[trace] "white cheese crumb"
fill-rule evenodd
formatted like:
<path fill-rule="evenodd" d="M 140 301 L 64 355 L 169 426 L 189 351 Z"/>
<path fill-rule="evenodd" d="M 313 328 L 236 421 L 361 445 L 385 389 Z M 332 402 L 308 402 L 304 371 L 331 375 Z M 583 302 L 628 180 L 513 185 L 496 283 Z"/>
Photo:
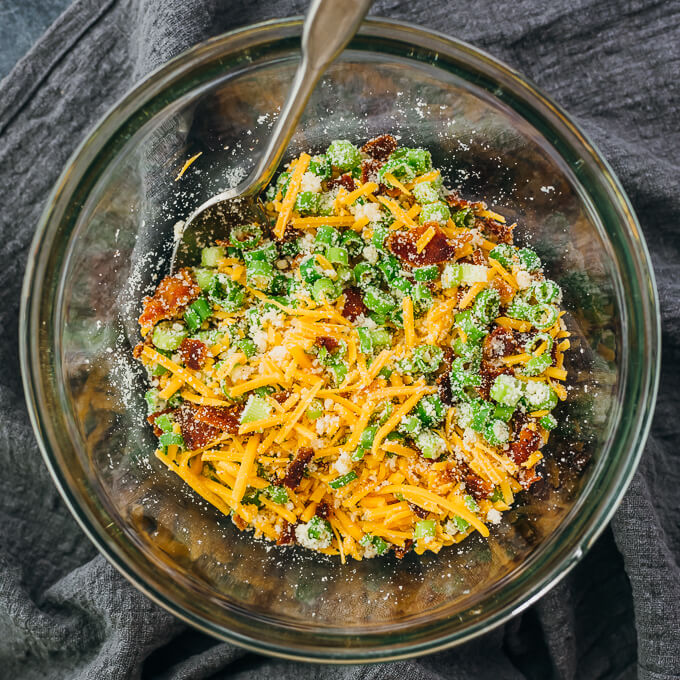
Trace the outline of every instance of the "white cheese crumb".
<path fill-rule="evenodd" d="M 379 205 L 372 202 L 368 202 L 363 204 L 354 204 L 351 209 L 356 219 L 358 220 L 364 217 L 368 218 L 369 222 L 376 222 L 380 221 L 382 217 L 382 213 Z"/>
<path fill-rule="evenodd" d="M 274 347 L 270 350 L 269 355 L 272 360 L 276 362 L 281 362 L 287 357 L 289 353 L 286 347 L 280 345 Z"/>
<path fill-rule="evenodd" d="M 308 531 L 309 531 L 309 523 L 297 525 L 295 531 L 297 542 L 304 547 L 313 550 L 317 550 L 329 547 L 332 539 L 330 532 L 326 530 L 322 531 L 317 539 L 310 538 Z"/>
<path fill-rule="evenodd" d="M 527 271 L 523 270 L 519 270 L 515 278 L 520 289 L 523 290 L 528 289 L 531 285 L 532 281 L 532 277 Z"/>
<path fill-rule="evenodd" d="M 369 263 L 374 264 L 377 262 L 379 256 L 377 248 L 372 245 L 368 245 L 370 246 L 365 247 L 362 252 L 363 256 Z"/>
<path fill-rule="evenodd" d="M 262 330 L 257 330 L 252 334 L 252 338 L 257 348 L 259 353 L 264 353 L 267 349 L 268 344 L 267 339 L 267 333 Z"/>
<path fill-rule="evenodd" d="M 352 468 L 352 463 L 351 458 L 348 452 L 343 451 L 338 457 L 334 464 L 334 467 L 340 475 L 344 475 L 350 472 Z"/>
<path fill-rule="evenodd" d="M 500 523 L 502 516 L 500 512 L 494 508 L 488 510 L 486 517 L 488 523 L 496 525 Z"/>
<path fill-rule="evenodd" d="M 231 377 L 233 382 L 239 382 L 246 381 L 252 374 L 254 370 L 251 366 L 238 366 L 231 371 Z"/>
<path fill-rule="evenodd" d="M 301 180 L 300 189 L 301 192 L 308 191 L 308 192 L 319 193 L 321 190 L 321 178 L 318 176 L 310 172 L 305 172 L 302 176 Z"/>

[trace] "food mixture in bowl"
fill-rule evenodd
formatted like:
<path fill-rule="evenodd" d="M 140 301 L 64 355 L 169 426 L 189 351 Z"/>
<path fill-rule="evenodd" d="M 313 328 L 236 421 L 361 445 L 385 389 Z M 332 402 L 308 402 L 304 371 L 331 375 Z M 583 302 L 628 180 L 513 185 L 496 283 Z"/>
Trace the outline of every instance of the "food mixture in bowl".
<path fill-rule="evenodd" d="M 149 420 L 160 442 L 155 455 L 202 497 L 232 518 L 236 526 L 282 545 L 296 544 L 322 553 L 360 559 L 388 553 L 438 551 L 476 531 L 485 536 L 511 506 L 514 494 L 540 479 L 541 451 L 557 422 L 551 411 L 567 396 L 563 363 L 569 334 L 562 319 L 560 287 L 546 276 L 536 252 L 513 245 L 513 226 L 481 202 L 469 202 L 445 187 L 427 149 L 399 147 L 392 135 L 383 135 L 358 148 L 347 140 L 334 140 L 323 155 L 302 154 L 290 163 L 266 193 L 267 224 L 245 224 L 232 229 L 228 239 L 203 248 L 200 263 L 163 279 L 152 296 L 145 298 L 140 322 L 143 341 L 134 350 L 149 374 Z"/>

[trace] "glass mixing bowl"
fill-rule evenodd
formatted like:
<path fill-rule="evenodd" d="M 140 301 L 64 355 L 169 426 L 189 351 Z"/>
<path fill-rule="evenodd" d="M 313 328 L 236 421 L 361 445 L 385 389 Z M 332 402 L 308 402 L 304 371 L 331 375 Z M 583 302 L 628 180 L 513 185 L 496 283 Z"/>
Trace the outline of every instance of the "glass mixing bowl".
<path fill-rule="evenodd" d="M 195 495 L 153 457 L 154 438 L 144 418 L 144 380 L 129 351 L 138 340 L 136 324 L 141 297 L 166 271 L 174 223 L 215 192 L 235 184 L 252 163 L 283 100 L 299 56 L 300 20 L 283 20 L 239 30 L 197 46 L 155 72 L 118 103 L 74 154 L 49 200 L 34 241 L 23 290 L 21 358 L 28 404 L 46 462 L 70 509 L 101 552 L 138 588 L 182 619 L 213 635 L 257 651 L 304 660 L 357 661 L 393 659 L 437 650 L 486 632 L 535 600 L 570 569 L 601 532 L 625 490 L 638 461 L 653 410 L 660 355 L 657 298 L 647 251 L 632 209 L 606 162 L 562 111 L 515 72 L 468 45 L 428 31 L 389 21 L 369 20 L 316 89 L 290 150 L 321 149 L 335 137 L 359 141 L 389 130 L 404 143 L 431 148 L 435 162 L 464 196 L 486 199 L 492 208 L 518 222 L 518 239 L 535 247 L 564 289 L 573 349 L 569 361 L 570 399 L 559 408 L 563 424 L 546 449 L 545 480 L 524 494 L 487 541 L 475 536 L 439 553 L 345 563 L 299 549 L 284 549 L 253 540 Z M 179 181 L 173 181 L 186 160 L 203 152 Z"/>

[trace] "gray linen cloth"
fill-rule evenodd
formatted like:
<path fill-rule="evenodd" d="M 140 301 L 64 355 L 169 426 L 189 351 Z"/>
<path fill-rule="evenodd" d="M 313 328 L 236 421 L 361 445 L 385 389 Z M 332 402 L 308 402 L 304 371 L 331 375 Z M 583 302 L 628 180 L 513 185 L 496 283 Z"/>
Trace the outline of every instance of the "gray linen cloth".
<path fill-rule="evenodd" d="M 310 666 L 269 659 L 218 642 L 185 627 L 132 588 L 94 549 L 76 525 L 52 484 L 35 443 L 24 404 L 17 357 L 17 323 L 20 285 L 31 237 L 49 191 L 71 152 L 101 115 L 142 76 L 171 57 L 203 39 L 247 23 L 305 12 L 305 1 L 206 0 L 76 0 L 0 85 L 0 261 L 0 505 L 0 678 L 9 678 L 356 678 L 547 679 L 636 678 L 662 680 L 680 677 L 680 461 L 678 454 L 680 386 L 680 138 L 677 130 L 680 98 L 680 3 L 645 0 L 591 0 L 447 2 L 443 0 L 378 0 L 372 13 L 433 27 L 480 46 L 528 75 L 578 119 L 614 166 L 635 206 L 652 252 L 662 302 L 664 357 L 660 397 L 652 433 L 639 471 L 611 525 L 576 569 L 532 608 L 485 637 L 458 648 L 413 661 L 367 667 Z"/>

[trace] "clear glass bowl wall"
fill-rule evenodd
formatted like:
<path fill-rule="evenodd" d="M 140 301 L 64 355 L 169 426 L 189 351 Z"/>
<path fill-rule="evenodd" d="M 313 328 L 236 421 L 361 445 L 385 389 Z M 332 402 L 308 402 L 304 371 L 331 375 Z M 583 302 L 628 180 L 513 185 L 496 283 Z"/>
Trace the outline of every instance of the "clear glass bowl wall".
<path fill-rule="evenodd" d="M 531 602 L 574 563 L 601 530 L 629 482 L 646 434 L 658 367 L 658 322 L 654 285 L 645 247 L 624 195 L 597 154 L 563 114 L 512 71 L 470 47 L 435 34 L 389 22 L 370 21 L 317 87 L 290 150 L 322 150 L 334 137 L 360 141 L 389 130 L 404 144 L 427 147 L 451 184 L 466 197 L 483 199 L 518 225 L 517 237 L 540 252 L 550 276 L 563 284 L 574 348 L 568 363 L 572 396 L 557 412 L 565 424 L 546 449 L 546 480 L 524 495 L 487 541 L 475 536 L 439 554 L 340 563 L 335 559 L 256 542 L 192 493 L 153 456 L 155 440 L 145 420 L 144 379 L 130 352 L 139 339 L 136 323 L 141 299 L 166 271 L 174 224 L 210 195 L 233 184 L 252 163 L 283 100 L 299 56 L 299 22 L 290 20 L 242 30 L 193 49 L 150 77 L 115 108 L 76 153 L 55 190 L 38 231 L 24 289 L 22 359 L 29 404 L 46 460 L 75 516 L 103 552 L 135 584 L 180 617 L 216 635 L 262 651 L 304 659 L 363 660 L 394 658 L 434 650 L 484 632 Z M 185 160 L 201 151 L 202 155 L 180 180 L 174 181 Z"/>

